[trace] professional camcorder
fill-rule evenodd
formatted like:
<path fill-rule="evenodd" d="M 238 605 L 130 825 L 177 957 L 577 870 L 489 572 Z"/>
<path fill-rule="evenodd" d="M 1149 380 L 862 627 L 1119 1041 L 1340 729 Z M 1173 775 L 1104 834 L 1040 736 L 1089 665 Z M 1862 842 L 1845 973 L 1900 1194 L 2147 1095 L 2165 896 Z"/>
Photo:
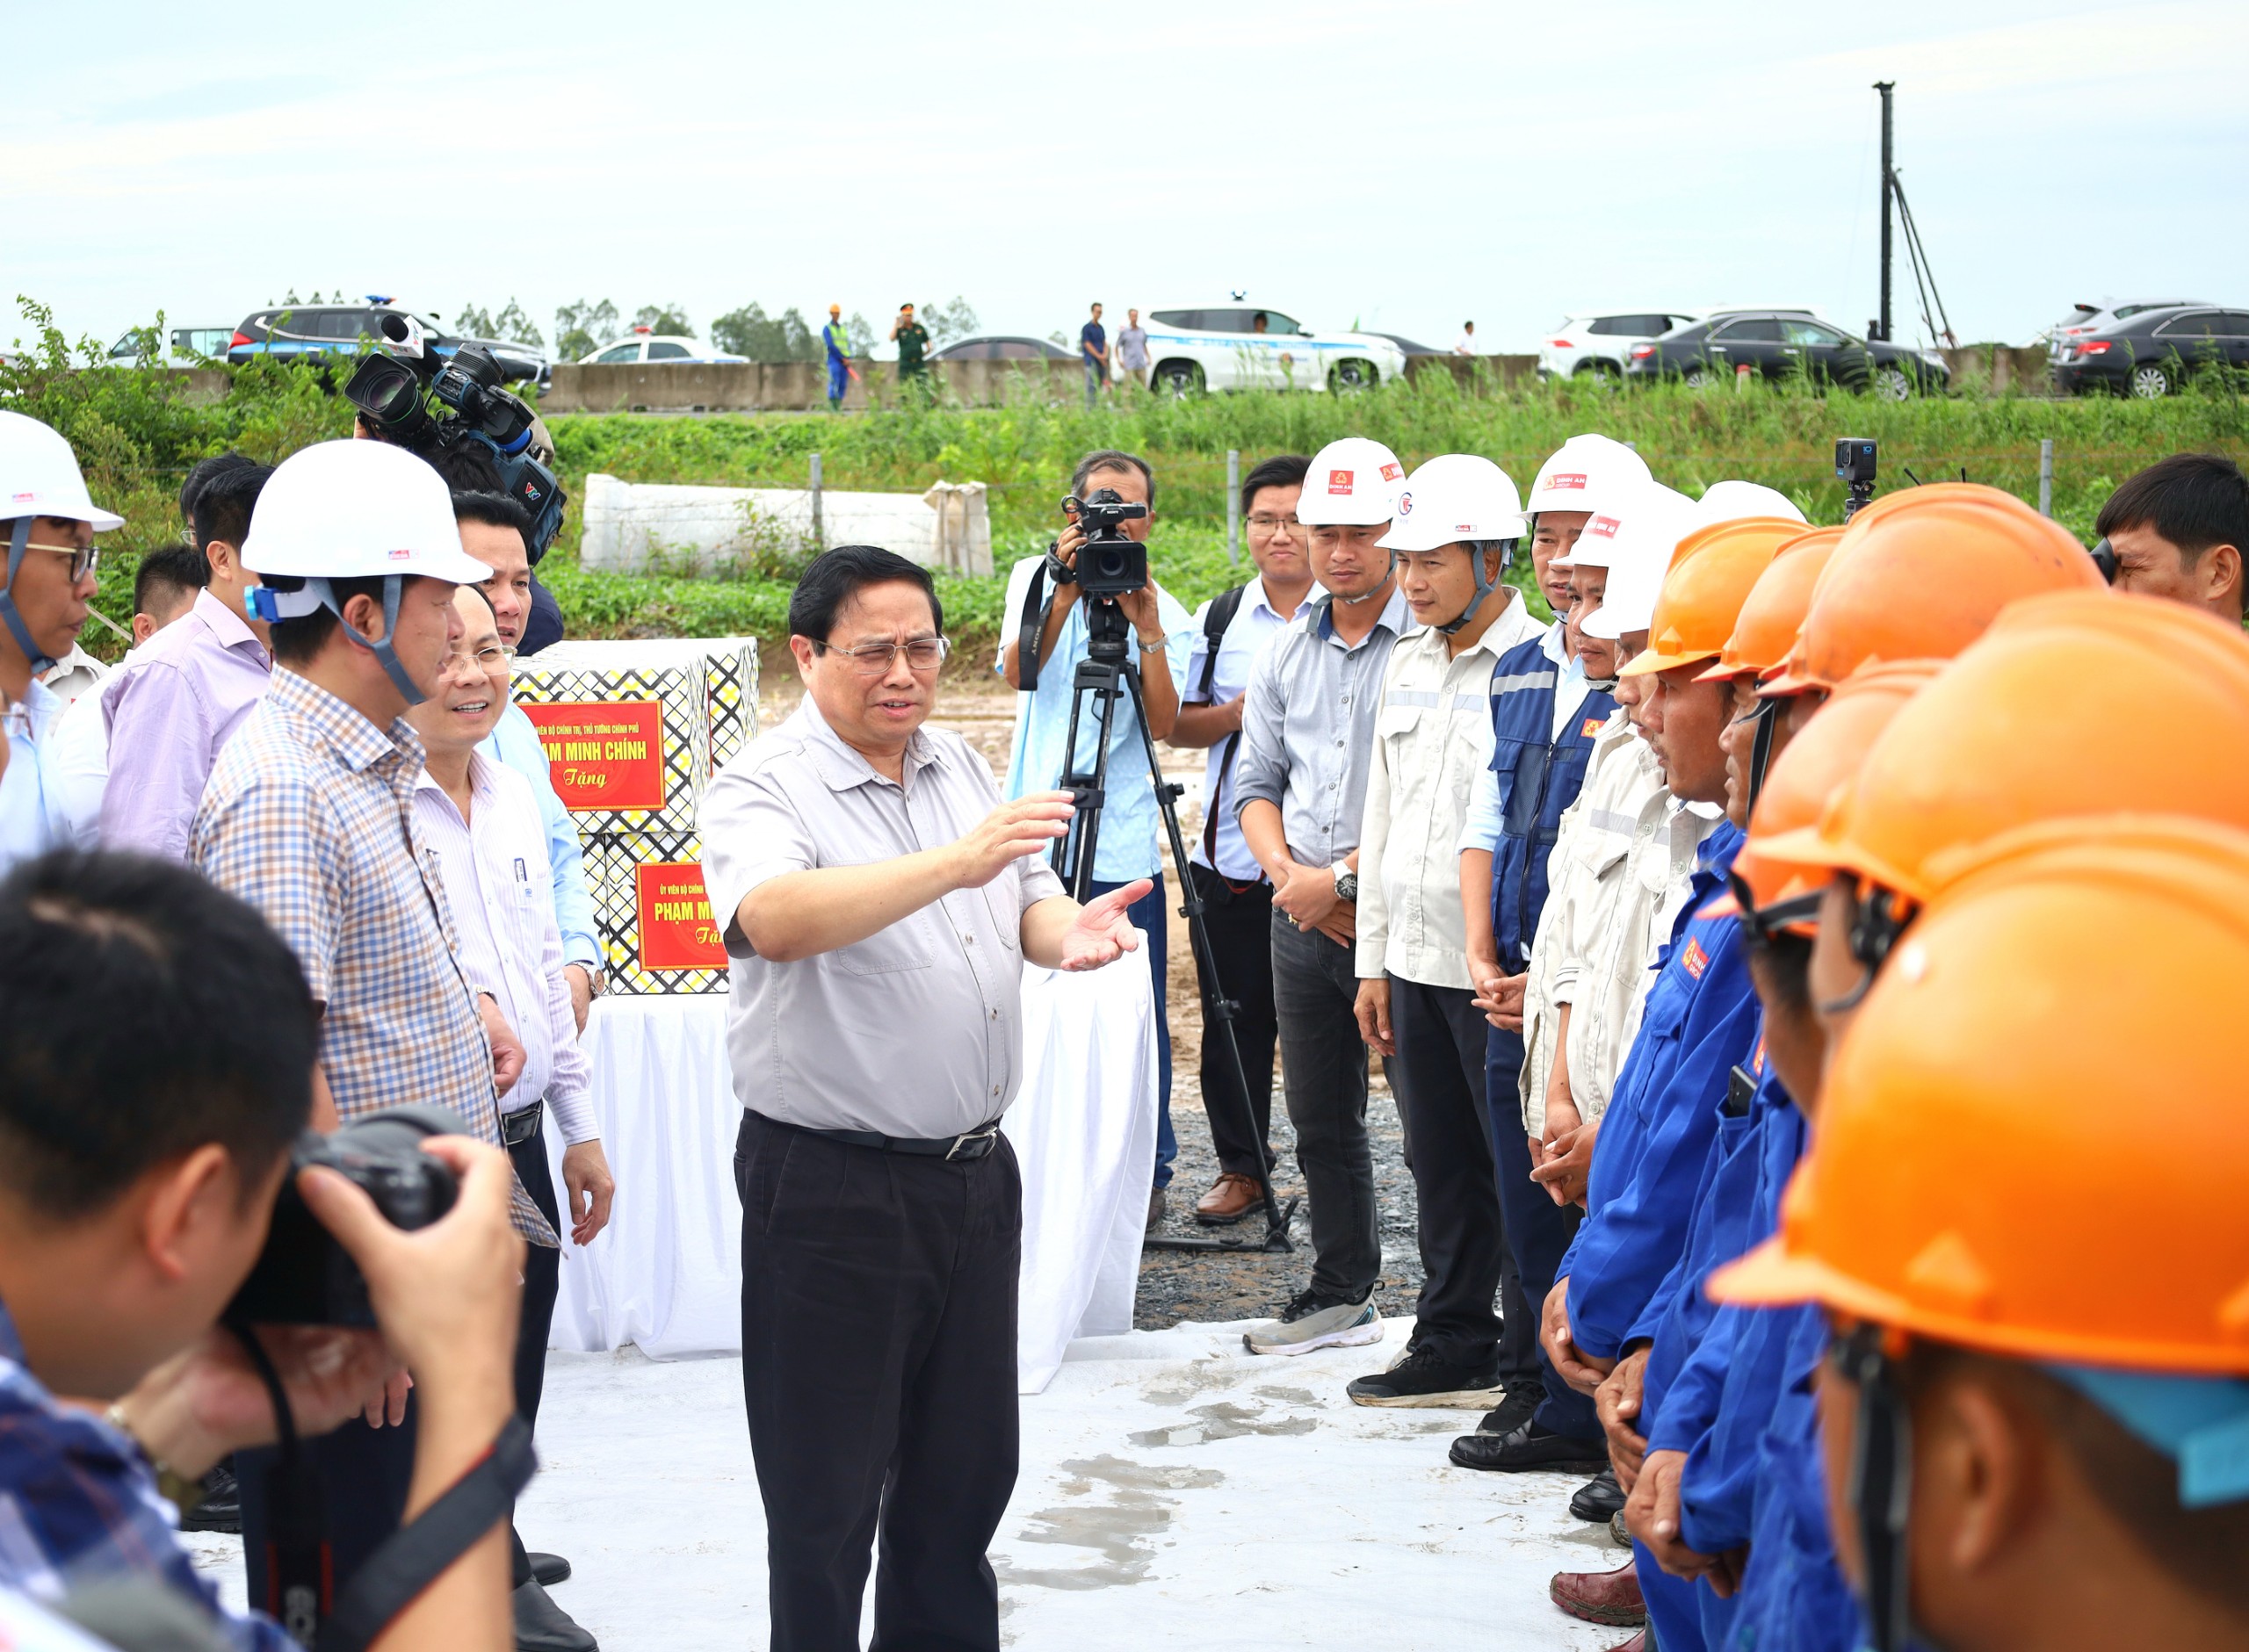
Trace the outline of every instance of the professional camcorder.
<path fill-rule="evenodd" d="M 1087 539 L 1078 551 L 1074 572 L 1055 565 L 1057 581 L 1075 581 L 1084 596 L 1094 599 L 1112 598 L 1138 592 L 1150 582 L 1146 547 L 1123 533 L 1121 523 L 1148 516 L 1146 503 L 1124 501 L 1114 488 L 1100 488 L 1083 501 L 1074 496 L 1064 501 L 1065 510 L 1072 510 Z"/>
<path fill-rule="evenodd" d="M 434 1136 L 468 1134 L 465 1122 L 450 1109 L 426 1104 L 387 1108 L 343 1126 L 330 1136 L 307 1131 L 293 1149 L 289 1173 L 282 1183 L 264 1248 L 223 1317 L 231 1324 L 283 1324 L 372 1327 L 377 1324 L 364 1275 L 350 1255 L 313 1214 L 297 1190 L 297 1173 L 315 1166 L 336 1170 L 363 1189 L 393 1225 L 409 1231 L 430 1226 L 452 1208 L 458 1195 L 458 1181 L 450 1165 L 420 1151 L 422 1142 Z"/>
<path fill-rule="evenodd" d="M 426 443 L 477 442 L 489 450 L 501 473 L 503 487 L 532 516 L 528 559 L 536 566 L 560 530 L 565 499 L 553 472 L 531 454 L 534 414 L 525 403 L 500 387 L 503 378 L 496 360 L 485 349 L 463 343 L 442 364 L 424 353 L 419 330 L 404 315 L 386 312 L 379 322 L 389 352 L 367 355 L 343 389 L 345 395 L 380 437 L 410 449 Z M 434 415 L 436 404 L 451 410 L 446 417 Z"/>

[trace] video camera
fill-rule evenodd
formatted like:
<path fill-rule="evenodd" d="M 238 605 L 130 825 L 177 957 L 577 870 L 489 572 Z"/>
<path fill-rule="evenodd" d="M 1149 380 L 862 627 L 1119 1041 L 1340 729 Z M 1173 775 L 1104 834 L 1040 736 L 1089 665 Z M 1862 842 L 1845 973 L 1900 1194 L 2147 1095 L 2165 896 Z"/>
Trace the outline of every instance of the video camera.
<path fill-rule="evenodd" d="M 443 364 L 424 355 L 419 329 L 403 314 L 385 311 L 378 325 L 391 352 L 369 354 L 344 386 L 344 394 L 381 438 L 410 448 L 427 441 L 441 445 L 472 440 L 490 450 L 505 490 L 524 508 L 533 522 L 527 548 L 529 562 L 537 565 L 560 530 L 565 497 L 553 472 L 530 454 L 534 414 L 520 399 L 500 388 L 503 377 L 495 358 L 481 347 L 462 343 Z M 450 416 L 435 417 L 432 408 L 438 403 L 451 410 Z"/>
<path fill-rule="evenodd" d="M 374 1328 L 376 1322 L 365 1277 L 351 1256 L 314 1215 L 297 1189 L 298 1172 L 315 1166 L 336 1170 L 365 1192 L 391 1224 L 409 1231 L 430 1226 L 452 1208 L 459 1193 L 457 1179 L 449 1165 L 421 1151 L 421 1143 L 432 1136 L 468 1134 L 465 1121 L 449 1109 L 428 1104 L 390 1107 L 345 1124 L 329 1136 L 307 1131 L 292 1151 L 289 1173 L 283 1180 L 264 1250 L 222 1317 L 229 1324 L 286 1324 Z"/>
<path fill-rule="evenodd" d="M 1121 530 L 1123 522 L 1147 517 L 1149 509 L 1144 502 L 1124 501 L 1115 488 L 1100 488 L 1082 501 L 1072 495 L 1063 501 L 1066 511 L 1071 511 L 1087 537 L 1078 552 L 1074 571 L 1053 564 L 1058 582 L 1076 581 L 1083 595 L 1091 599 L 1113 598 L 1139 591 L 1150 582 L 1146 546 L 1128 537 Z"/>

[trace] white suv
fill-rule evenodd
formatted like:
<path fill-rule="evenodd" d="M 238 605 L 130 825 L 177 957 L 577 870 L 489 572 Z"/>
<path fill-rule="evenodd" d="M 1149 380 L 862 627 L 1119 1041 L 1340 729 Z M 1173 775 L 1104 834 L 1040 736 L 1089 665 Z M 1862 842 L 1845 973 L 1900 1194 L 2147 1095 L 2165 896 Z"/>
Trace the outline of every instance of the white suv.
<path fill-rule="evenodd" d="M 691 337 L 653 335 L 637 332 L 633 335 L 604 347 L 581 360 L 580 364 L 619 364 L 668 361 L 707 364 L 734 364 L 748 361 L 746 357 L 720 351 Z"/>
<path fill-rule="evenodd" d="M 1542 378 L 1566 378 L 1593 372 L 1622 380 L 1632 345 L 1648 341 L 1695 317 L 1689 312 L 1588 313 L 1567 317 L 1540 340 L 1538 371 Z"/>
<path fill-rule="evenodd" d="M 1175 395 L 1244 388 L 1356 391 L 1404 375 L 1407 353 L 1391 339 L 1366 332 L 1314 333 L 1280 311 L 1236 302 L 1222 307 L 1166 308 L 1146 311 L 1147 385 Z M 1109 331 L 1113 348 L 1116 328 Z"/>

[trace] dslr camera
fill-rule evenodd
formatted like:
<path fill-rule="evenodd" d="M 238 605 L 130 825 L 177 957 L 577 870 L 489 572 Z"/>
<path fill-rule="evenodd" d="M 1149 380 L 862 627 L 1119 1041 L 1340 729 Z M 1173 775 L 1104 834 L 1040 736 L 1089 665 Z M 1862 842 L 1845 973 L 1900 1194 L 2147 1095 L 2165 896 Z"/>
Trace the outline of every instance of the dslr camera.
<path fill-rule="evenodd" d="M 1072 510 L 1086 537 L 1077 554 L 1074 570 L 1067 570 L 1055 564 L 1057 581 L 1074 581 L 1088 599 L 1110 599 L 1139 591 L 1150 582 L 1146 547 L 1124 535 L 1121 523 L 1148 516 L 1146 503 L 1124 501 L 1114 488 L 1100 488 L 1082 501 L 1073 496 L 1064 501 L 1065 510 Z"/>
<path fill-rule="evenodd" d="M 387 351 L 367 355 L 344 387 L 344 394 L 381 438 L 409 448 L 473 440 L 488 449 L 495 461 L 505 489 L 529 514 L 532 522 L 527 558 L 535 566 L 560 530 L 565 499 L 553 472 L 531 454 L 533 411 L 521 400 L 501 388 L 503 375 L 495 357 L 481 347 L 462 344 L 442 364 L 425 353 L 419 330 L 406 316 L 385 311 L 379 321 Z"/>
<path fill-rule="evenodd" d="M 230 1324 L 306 1324 L 372 1328 L 377 1324 L 364 1276 L 351 1257 L 312 1213 L 297 1189 L 298 1172 L 316 1166 L 336 1171 L 364 1190 L 391 1224 L 409 1231 L 428 1227 L 452 1209 L 459 1194 L 457 1179 L 449 1165 L 421 1151 L 421 1143 L 434 1136 L 467 1134 L 466 1122 L 450 1109 L 428 1104 L 387 1108 L 344 1125 L 330 1136 L 307 1131 L 292 1150 L 289 1174 L 283 1179 L 264 1248 L 222 1318 Z"/>

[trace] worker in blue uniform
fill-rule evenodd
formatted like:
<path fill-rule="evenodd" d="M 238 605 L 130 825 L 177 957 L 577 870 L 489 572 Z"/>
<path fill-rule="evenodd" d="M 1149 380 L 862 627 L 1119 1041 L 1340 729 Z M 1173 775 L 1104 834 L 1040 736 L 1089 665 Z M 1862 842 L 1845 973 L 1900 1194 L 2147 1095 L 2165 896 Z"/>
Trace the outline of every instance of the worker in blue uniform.
<path fill-rule="evenodd" d="M 831 411 L 840 411 L 848 387 L 850 345 L 848 331 L 841 319 L 840 305 L 832 303 L 828 309 L 829 319 L 821 330 L 827 368 L 827 394 Z"/>

